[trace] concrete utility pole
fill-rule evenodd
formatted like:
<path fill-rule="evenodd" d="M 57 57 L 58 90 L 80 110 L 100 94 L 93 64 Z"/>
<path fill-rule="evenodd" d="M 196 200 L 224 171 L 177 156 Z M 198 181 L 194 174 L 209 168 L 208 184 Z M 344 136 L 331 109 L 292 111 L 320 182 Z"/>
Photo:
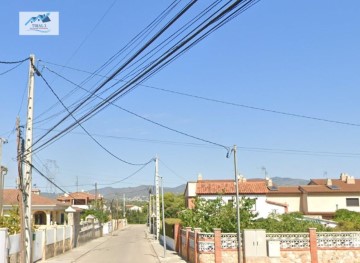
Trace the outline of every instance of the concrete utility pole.
<path fill-rule="evenodd" d="M 125 194 L 123 194 L 123 217 L 125 220 L 126 213 L 126 209 L 125 198 Z"/>
<path fill-rule="evenodd" d="M 26 127 L 25 150 L 24 154 L 25 158 L 25 175 L 23 188 L 24 190 L 23 196 L 25 217 L 24 219 L 25 227 L 25 245 L 26 249 L 25 254 L 25 263 L 32 263 L 32 225 L 31 221 L 32 217 L 31 210 L 32 202 L 31 198 L 32 190 L 32 158 L 33 124 L 33 119 L 34 111 L 33 113 L 34 97 L 34 75 L 35 71 L 33 66 L 35 63 L 35 55 L 30 55 L 29 77 L 28 82 L 28 99 L 27 118 Z"/>
<path fill-rule="evenodd" d="M 4 177 L 3 177 L 7 171 L 7 167 L 6 169 L 3 165 L 2 167 L 2 145 L 8 142 L 6 141 L 8 140 L 1 138 L 0 139 L 0 209 L 1 217 L 3 214 L 3 197 L 4 181 Z"/>
<path fill-rule="evenodd" d="M 98 202 L 97 198 L 98 194 L 97 189 L 97 183 L 95 183 L 95 208 L 98 208 L 98 203 L 97 200 Z"/>
<path fill-rule="evenodd" d="M 166 240 L 165 223 L 165 217 L 164 204 L 164 200 L 163 183 L 163 179 L 161 176 L 161 180 L 162 202 L 162 220 L 163 232 L 163 236 L 164 252 L 164 259 L 166 255 Z"/>
<path fill-rule="evenodd" d="M 151 203 L 152 195 L 151 189 L 149 189 L 149 198 L 148 213 L 148 220 L 149 232 L 152 233 L 151 226 L 152 211 L 152 207 Z"/>
<path fill-rule="evenodd" d="M 155 184 L 156 188 L 155 192 L 156 198 L 156 239 L 159 240 L 160 228 L 160 201 L 159 197 L 160 185 L 159 181 L 160 181 L 159 175 L 158 164 L 158 157 L 156 157 L 155 160 Z"/>
<path fill-rule="evenodd" d="M 240 224 L 240 218 L 239 199 L 239 184 L 237 168 L 237 147 L 238 146 L 234 145 L 232 150 L 234 153 L 234 167 L 235 179 L 236 197 L 236 201 L 237 219 L 237 232 L 238 250 L 238 263 L 242 262 L 241 261 L 241 243 Z"/>
<path fill-rule="evenodd" d="M 18 189 L 20 189 L 20 195 L 19 200 L 20 198 L 21 202 L 19 202 L 20 220 L 20 241 L 21 239 L 20 248 L 20 262 L 23 263 L 25 260 L 25 250 L 24 252 L 25 244 L 25 237 L 24 208 L 23 187 L 24 186 L 23 179 L 23 162 L 22 162 L 24 146 L 24 141 L 22 137 L 20 123 L 20 119 L 18 116 L 16 120 L 17 140 L 17 152 L 18 174 Z"/>

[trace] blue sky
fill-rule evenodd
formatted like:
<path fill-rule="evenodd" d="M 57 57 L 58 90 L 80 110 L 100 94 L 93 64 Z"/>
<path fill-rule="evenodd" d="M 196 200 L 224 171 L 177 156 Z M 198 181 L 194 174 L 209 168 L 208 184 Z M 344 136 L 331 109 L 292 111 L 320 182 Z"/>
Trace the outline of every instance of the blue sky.
<path fill-rule="evenodd" d="M 360 2 L 353 0 L 341 4 L 337 1 L 320 1 L 261 1 L 224 26 L 144 83 L 149 86 L 254 107 L 337 121 L 360 124 L 359 93 L 360 29 Z M 238 147 L 238 170 L 248 178 L 264 177 L 261 167 L 266 167 L 269 177 L 313 178 L 336 177 L 343 171 L 360 178 L 359 158 L 360 150 L 359 126 L 331 123 L 222 104 L 174 94 L 143 86 L 140 86 L 116 102 L 121 106 L 140 115 L 182 132 L 230 147 L 236 143 Z M 84 1 L 22 1 L 1 1 L 0 12 L 6 24 L 2 29 L 0 61 L 10 61 L 22 59 L 33 53 L 37 59 L 88 71 L 94 71 L 123 46 L 169 5 L 171 1 L 106 1 L 89 3 Z M 157 126 L 112 107 L 108 107 L 83 125 L 106 147 L 121 158 L 134 163 L 144 163 L 158 154 L 160 161 L 160 172 L 166 186 L 176 186 L 195 179 L 202 172 L 204 179 L 233 179 L 233 159 L 226 159 L 226 151 L 222 148 L 186 137 Z M 135 175 L 120 183 L 114 183 L 134 173 L 139 167 L 127 165 L 111 157 L 78 128 L 35 155 L 34 162 L 40 169 L 46 163 L 50 170 L 45 172 L 67 191 L 74 191 L 77 178 L 81 189 L 91 189 L 96 181 L 100 186 L 128 187 L 154 183 L 154 164 L 149 165 Z M 12 131 L 18 112 L 23 124 L 26 117 L 25 99 L 28 67 L 28 61 L 11 72 L 0 76 L 0 137 L 8 138 L 9 143 L 3 146 L 3 164 L 10 169 L 4 184 L 8 188 L 14 188 L 17 172 L 15 157 L 16 139 Z M 19 11 L 58 11 L 60 15 L 60 36 L 19 36 Z M 35 81 L 35 122 L 62 109 L 59 104 L 53 112 L 48 109 L 58 101 L 38 76 Z M 58 94 L 63 96 L 74 87 L 44 70 L 44 74 Z M 77 83 L 86 78 L 87 74 L 46 64 L 50 68 Z M 45 191 L 51 188 L 35 171 L 32 182 Z M 35 124 L 34 137 L 41 136 L 51 123 Z M 205 3 L 201 0 L 191 11 L 195 12 Z M 0 73 L 9 69 L 9 65 L 0 65 Z M 100 19 L 111 5 L 110 11 L 99 24 Z"/>

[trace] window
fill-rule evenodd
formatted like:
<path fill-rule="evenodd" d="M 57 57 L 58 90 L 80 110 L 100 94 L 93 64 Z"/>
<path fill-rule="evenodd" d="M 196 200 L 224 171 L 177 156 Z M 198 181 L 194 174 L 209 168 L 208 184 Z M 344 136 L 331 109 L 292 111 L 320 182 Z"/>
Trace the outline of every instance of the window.
<path fill-rule="evenodd" d="M 359 198 L 346 198 L 346 205 L 349 206 L 353 206 L 351 207 L 358 206 L 359 206 Z"/>

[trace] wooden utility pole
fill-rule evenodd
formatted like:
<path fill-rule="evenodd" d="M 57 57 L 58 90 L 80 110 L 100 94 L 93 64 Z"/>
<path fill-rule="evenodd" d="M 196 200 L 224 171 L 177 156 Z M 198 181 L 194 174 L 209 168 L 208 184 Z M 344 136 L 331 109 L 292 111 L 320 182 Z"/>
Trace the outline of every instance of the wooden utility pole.
<path fill-rule="evenodd" d="M 24 158 L 25 166 L 25 171 L 23 183 L 23 190 L 24 212 L 25 234 L 25 263 L 32 263 L 32 217 L 31 209 L 32 205 L 32 201 L 31 197 L 32 191 L 32 161 L 33 127 L 33 119 L 34 111 L 33 113 L 34 97 L 34 75 L 35 71 L 34 69 L 35 59 L 35 55 L 30 55 L 29 77 L 28 82 L 28 96 L 27 119 L 26 123 L 25 146 Z"/>

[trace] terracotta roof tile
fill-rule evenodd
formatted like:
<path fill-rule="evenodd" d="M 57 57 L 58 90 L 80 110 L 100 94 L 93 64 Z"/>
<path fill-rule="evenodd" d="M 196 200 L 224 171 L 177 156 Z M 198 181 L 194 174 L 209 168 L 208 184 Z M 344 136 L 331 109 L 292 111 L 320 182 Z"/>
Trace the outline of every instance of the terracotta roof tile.
<path fill-rule="evenodd" d="M 276 191 L 270 191 L 269 190 L 268 195 L 273 194 L 300 194 L 301 192 L 299 188 L 299 186 L 278 186 L 278 190 Z"/>
<path fill-rule="evenodd" d="M 343 193 L 356 192 L 360 192 L 360 181 L 359 179 L 355 179 L 355 183 L 353 184 L 349 184 L 339 179 L 332 179 L 332 185 L 336 185 L 339 189 L 337 190 L 333 190 L 326 186 L 327 179 L 312 179 L 309 184 L 305 186 L 301 186 L 302 189 L 307 192 L 327 192 L 325 193 L 332 192 L 339 192 Z"/>
<path fill-rule="evenodd" d="M 70 193 L 70 194 L 66 196 L 64 195 L 57 197 L 57 200 L 61 201 L 77 199 L 84 199 L 95 200 L 95 195 L 89 193 L 81 192 L 73 192 L 75 193 Z"/>
<path fill-rule="evenodd" d="M 19 204 L 20 192 L 18 189 L 4 189 L 3 200 L 4 205 L 17 205 Z M 55 205 L 60 204 L 57 200 L 45 197 L 40 195 L 34 194 L 32 194 L 32 204 L 35 205 Z"/>
<path fill-rule="evenodd" d="M 196 193 L 200 195 L 209 194 L 235 194 L 236 192 L 235 185 L 233 180 L 201 180 L 197 182 L 196 189 Z M 269 191 L 266 185 L 265 181 L 249 181 L 245 182 L 239 182 L 239 194 L 264 194 Z"/>

